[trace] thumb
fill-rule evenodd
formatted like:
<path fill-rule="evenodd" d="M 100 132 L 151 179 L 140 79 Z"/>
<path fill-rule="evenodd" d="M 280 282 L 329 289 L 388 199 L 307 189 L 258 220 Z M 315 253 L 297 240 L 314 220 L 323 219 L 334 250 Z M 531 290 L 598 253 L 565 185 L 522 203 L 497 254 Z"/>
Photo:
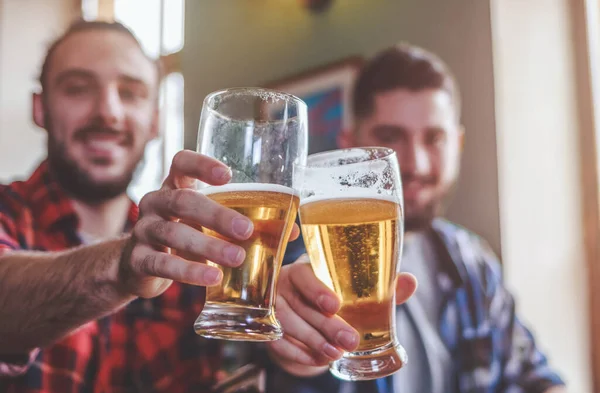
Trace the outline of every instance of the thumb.
<path fill-rule="evenodd" d="M 414 294 L 416 290 L 418 285 L 417 280 L 415 276 L 409 273 L 400 273 L 397 279 L 396 290 L 396 304 L 399 305 L 404 303 Z"/>

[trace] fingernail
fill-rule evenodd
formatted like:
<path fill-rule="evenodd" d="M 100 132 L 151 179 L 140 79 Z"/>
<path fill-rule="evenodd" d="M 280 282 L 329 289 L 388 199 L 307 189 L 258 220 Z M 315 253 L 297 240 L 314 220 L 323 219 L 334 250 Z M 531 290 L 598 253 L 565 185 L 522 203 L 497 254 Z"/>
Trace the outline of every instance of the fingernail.
<path fill-rule="evenodd" d="M 251 235 L 253 229 L 253 225 L 251 221 L 247 219 L 241 218 L 235 218 L 233 221 L 233 232 L 238 236 L 244 239 L 245 239 Z"/>
<path fill-rule="evenodd" d="M 338 306 L 337 301 L 330 296 L 326 295 L 322 295 L 317 299 L 317 303 L 321 309 L 323 311 L 330 314 L 335 314 L 338 310 Z"/>
<path fill-rule="evenodd" d="M 323 347 L 323 351 L 327 357 L 331 358 L 331 359 L 335 360 L 342 356 L 342 351 L 339 350 L 330 344 L 329 343 L 325 343 Z"/>
<path fill-rule="evenodd" d="M 229 168 L 225 168 L 220 166 L 217 166 L 212 169 L 212 173 L 215 180 L 221 181 L 225 181 L 230 179 L 231 175 L 231 171 Z"/>
<path fill-rule="evenodd" d="M 336 340 L 339 344 L 342 347 L 348 351 L 352 350 L 356 347 L 358 342 L 358 338 L 354 332 L 345 331 L 341 330 L 343 331 L 338 332 L 336 336 Z"/>
<path fill-rule="evenodd" d="M 243 250 L 239 247 L 235 246 L 226 246 L 223 252 L 226 259 L 230 261 L 232 265 L 237 266 L 241 264 L 243 262 L 244 258 L 244 254 Z"/>
<path fill-rule="evenodd" d="M 220 270 L 212 269 L 208 269 L 204 274 L 204 279 L 207 285 L 216 284 L 220 282 L 222 274 Z"/>

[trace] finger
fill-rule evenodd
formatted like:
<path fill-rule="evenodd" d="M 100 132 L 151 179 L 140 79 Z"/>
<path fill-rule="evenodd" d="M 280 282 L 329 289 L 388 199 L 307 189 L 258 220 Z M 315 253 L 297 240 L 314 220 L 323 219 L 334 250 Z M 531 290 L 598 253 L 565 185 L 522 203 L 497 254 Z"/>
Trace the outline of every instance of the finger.
<path fill-rule="evenodd" d="M 181 222 L 167 221 L 159 217 L 155 216 L 153 217 L 145 217 L 140 220 L 134 229 L 134 234 L 138 240 L 144 243 L 172 248 L 177 251 L 180 256 L 182 255 L 191 256 L 186 259 L 198 260 L 204 258 L 221 265 L 231 267 L 237 267 L 243 263 L 245 256 L 245 250 L 241 247 L 217 238 L 209 236 Z"/>
<path fill-rule="evenodd" d="M 200 263 L 187 261 L 175 255 L 159 252 L 153 249 L 150 246 L 140 245 L 133 250 L 131 257 L 132 261 L 131 266 L 133 270 L 137 274 L 163 278 L 193 285 L 204 286 L 210 286 L 219 284 L 222 278 L 222 272 L 217 268 Z"/>
<path fill-rule="evenodd" d="M 199 192 L 187 189 L 164 189 L 144 196 L 140 202 L 140 210 L 144 215 L 155 214 L 169 220 L 175 218 L 204 227 L 211 229 L 224 236 L 232 239 L 245 240 L 249 238 L 254 230 L 252 221 L 245 216 L 212 200 Z"/>
<path fill-rule="evenodd" d="M 295 290 L 310 304 L 324 313 L 331 315 L 337 313 L 340 307 L 340 301 L 336 294 L 332 291 L 322 282 L 316 277 L 310 264 L 306 263 L 301 263 L 308 260 L 308 256 L 304 255 L 298 259 L 296 263 L 284 267 L 284 269 L 290 269 L 289 279 Z"/>
<path fill-rule="evenodd" d="M 301 343 L 285 334 L 282 339 L 267 343 L 273 353 L 281 360 L 297 364 L 308 366 L 323 366 L 328 364 L 331 360 L 330 358 L 317 355 L 307 347 Z"/>
<path fill-rule="evenodd" d="M 280 310 L 284 314 L 290 312 L 297 316 L 304 324 L 295 324 L 284 329 L 286 333 L 299 340 L 318 353 L 324 353 L 324 349 L 329 349 L 324 344 L 323 340 L 337 347 L 350 351 L 354 350 L 359 343 L 359 336 L 355 329 L 341 318 L 335 315 L 327 315 L 307 303 L 297 290 L 285 290 L 281 292 L 281 297 L 290 310 L 284 309 Z M 312 337 L 312 331 L 318 331 L 321 337 Z M 305 325 L 310 325 L 311 329 L 307 329 Z M 294 315 L 291 319 L 296 320 Z M 326 354 L 331 357 L 331 353 Z"/>
<path fill-rule="evenodd" d="M 307 353 L 312 357 L 315 362 L 315 366 L 320 366 L 327 365 L 331 362 L 330 358 L 314 352 L 314 351 L 309 348 L 304 344 L 298 340 L 289 335 L 285 336 L 284 332 L 284 336 L 287 341 L 296 346 Z"/>
<path fill-rule="evenodd" d="M 163 184 L 163 188 L 168 188 L 172 189 L 181 188 L 193 188 L 197 179 L 202 181 L 211 185 L 223 185 L 230 181 L 231 177 L 231 170 L 223 163 L 213 158 L 188 150 L 182 150 L 175 155 L 172 162 L 169 174 Z"/>
<path fill-rule="evenodd" d="M 277 298 L 277 317 L 282 324 L 285 334 L 296 339 L 305 345 L 316 354 L 326 357 L 332 360 L 336 360 L 342 356 L 342 352 L 331 343 L 316 329 L 298 315 L 287 302 L 286 298 L 281 296 Z M 333 329 L 336 329 L 335 325 L 342 326 L 346 324 L 340 318 L 336 317 L 328 317 L 332 320 Z M 330 328 L 327 325 L 326 329 Z"/>
<path fill-rule="evenodd" d="M 415 292 L 417 288 L 418 284 L 415 276 L 409 273 L 400 273 L 397 278 L 396 291 L 396 304 L 400 305 L 407 301 Z"/>
<path fill-rule="evenodd" d="M 295 222 L 294 225 L 293 225 L 289 240 L 290 242 L 295 240 L 298 239 L 298 238 L 300 234 L 300 229 L 299 227 Z"/>

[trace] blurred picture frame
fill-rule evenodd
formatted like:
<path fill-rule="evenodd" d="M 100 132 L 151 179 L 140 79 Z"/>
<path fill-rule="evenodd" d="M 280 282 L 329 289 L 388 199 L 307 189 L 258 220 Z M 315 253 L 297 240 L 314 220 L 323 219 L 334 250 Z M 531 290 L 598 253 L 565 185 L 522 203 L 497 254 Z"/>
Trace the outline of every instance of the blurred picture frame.
<path fill-rule="evenodd" d="M 344 130 L 349 130 L 353 129 L 352 112 L 352 100 L 351 95 L 355 80 L 364 62 L 363 58 L 359 56 L 351 56 L 286 78 L 268 83 L 265 87 L 294 95 L 305 101 L 308 107 L 309 127 L 309 154 L 336 149 L 338 135 Z"/>

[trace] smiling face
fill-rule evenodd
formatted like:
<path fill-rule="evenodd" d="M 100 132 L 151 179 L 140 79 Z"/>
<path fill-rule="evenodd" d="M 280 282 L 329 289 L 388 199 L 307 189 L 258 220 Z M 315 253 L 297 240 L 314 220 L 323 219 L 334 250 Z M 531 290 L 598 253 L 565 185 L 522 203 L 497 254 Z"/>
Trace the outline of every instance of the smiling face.
<path fill-rule="evenodd" d="M 124 194 L 143 155 L 146 144 L 157 135 L 157 113 L 158 71 L 156 65 L 144 55 L 139 45 L 133 38 L 122 32 L 109 30 L 90 29 L 71 34 L 58 44 L 50 57 L 44 83 L 44 93 L 34 96 L 34 122 L 48 131 L 48 159 L 51 170 L 61 184 L 74 198 L 89 202 L 99 202 Z"/>
<path fill-rule="evenodd" d="M 355 146 L 383 146 L 395 150 L 399 161 L 403 186 L 405 217 L 405 227 L 407 231 L 415 231 L 427 226 L 439 212 L 444 199 L 455 182 L 458 174 L 463 132 L 457 121 L 456 110 L 451 96 L 445 90 L 430 88 L 414 91 L 408 89 L 400 88 L 375 94 L 372 113 L 361 120 L 351 142 Z"/>

